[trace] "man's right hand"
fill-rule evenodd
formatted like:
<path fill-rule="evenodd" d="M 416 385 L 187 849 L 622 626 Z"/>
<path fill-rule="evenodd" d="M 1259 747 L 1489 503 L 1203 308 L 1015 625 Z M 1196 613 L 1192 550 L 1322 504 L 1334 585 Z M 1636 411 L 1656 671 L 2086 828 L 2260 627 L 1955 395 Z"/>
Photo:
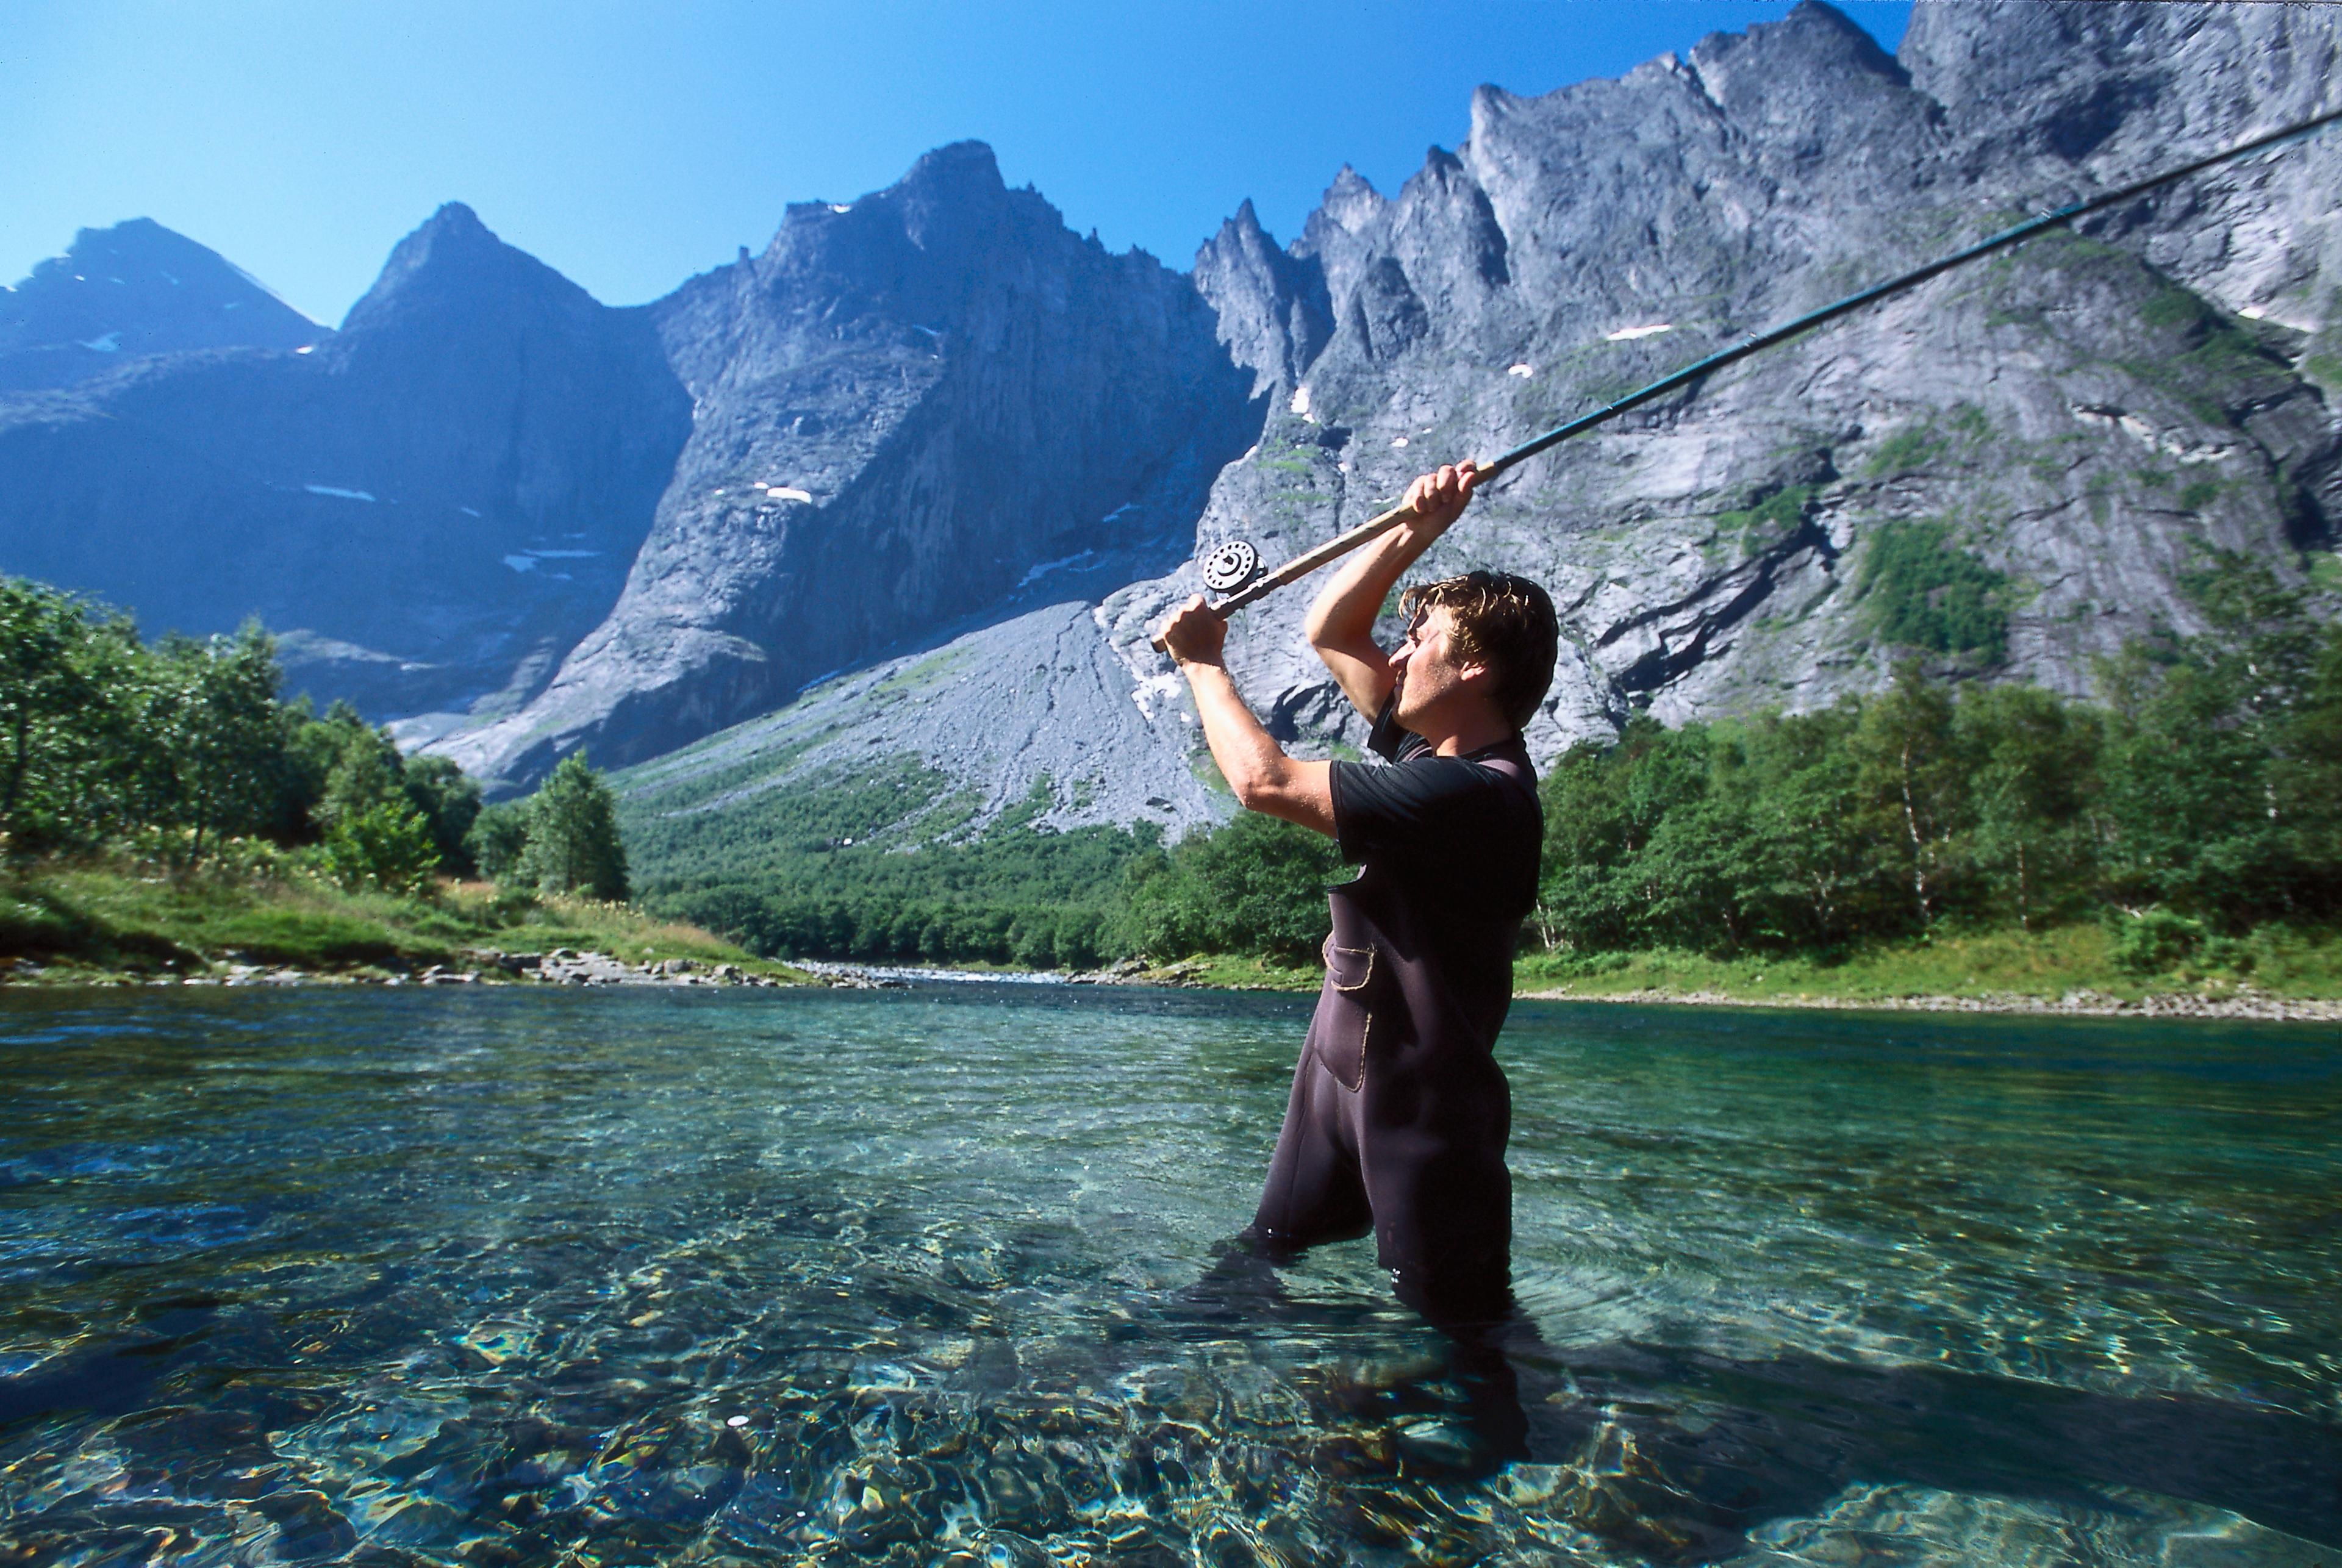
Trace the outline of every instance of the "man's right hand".
<path fill-rule="evenodd" d="M 1178 664 L 1221 663 L 1226 630 L 1226 620 L 1208 607 L 1200 594 L 1175 611 L 1166 622 L 1156 640 Z"/>

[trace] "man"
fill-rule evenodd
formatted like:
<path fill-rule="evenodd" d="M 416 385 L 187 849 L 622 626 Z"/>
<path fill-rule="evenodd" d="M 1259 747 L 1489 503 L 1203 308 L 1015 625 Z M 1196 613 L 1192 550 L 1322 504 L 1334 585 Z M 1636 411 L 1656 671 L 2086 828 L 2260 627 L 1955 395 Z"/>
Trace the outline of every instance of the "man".
<path fill-rule="evenodd" d="M 1171 615 L 1162 639 L 1189 682 L 1209 749 L 1240 804 L 1334 836 L 1346 859 L 1365 863 L 1357 880 L 1333 890 L 1326 974 L 1250 1237 L 1273 1253 L 1372 1231 L 1401 1297 L 1440 1323 L 1487 1322 L 1509 1310 L 1508 1085 L 1491 1052 L 1510 1002 L 1513 948 L 1535 898 L 1543 825 L 1522 732 L 1550 685 L 1559 634 L 1549 598 L 1535 584 L 1509 574 L 1477 573 L 1409 590 L 1400 605 L 1411 616 L 1406 642 L 1387 655 L 1373 639 L 1374 623 L 1400 576 L 1465 509 L 1478 476 L 1469 463 L 1418 477 L 1406 494 L 1415 517 L 1358 551 L 1310 608 L 1306 634 L 1344 692 L 1374 725 L 1369 745 L 1394 766 L 1291 759 L 1243 704 L 1221 660 L 1226 625 L 1196 598 Z"/>

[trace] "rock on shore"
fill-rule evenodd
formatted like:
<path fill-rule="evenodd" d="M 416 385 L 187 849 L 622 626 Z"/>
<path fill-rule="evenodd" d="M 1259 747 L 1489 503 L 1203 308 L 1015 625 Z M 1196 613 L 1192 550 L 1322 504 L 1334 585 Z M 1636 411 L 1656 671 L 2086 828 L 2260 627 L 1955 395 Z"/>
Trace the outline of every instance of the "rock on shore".
<path fill-rule="evenodd" d="M 2072 990 L 2055 999 L 2016 993 L 1987 993 L 1973 996 L 1921 995 L 1867 998 L 1796 996 L 1737 996 L 1717 992 L 1675 992 L 1649 989 L 1611 993 L 1580 993 L 1563 987 L 1519 994 L 1523 1000 L 1834 1010 L 1873 1010 L 2167 1019 L 2342 1022 L 2342 1001 L 2279 998 L 2245 986 L 2223 996 L 2202 996 L 2183 993 L 2151 994 L 2132 1001 L 2088 989 Z"/>
<path fill-rule="evenodd" d="M 414 966 L 375 964 L 335 971 L 248 962 L 234 955 L 193 973 L 157 974 L 112 974 L 21 959 L 0 968 L 0 984 L 121 984 L 170 986 L 408 985 L 436 986 L 514 984 L 598 986 L 790 986 L 802 982 L 736 965 L 678 958 L 632 964 L 607 954 L 564 948 L 543 953 L 479 948 L 462 951 L 456 964 Z"/>

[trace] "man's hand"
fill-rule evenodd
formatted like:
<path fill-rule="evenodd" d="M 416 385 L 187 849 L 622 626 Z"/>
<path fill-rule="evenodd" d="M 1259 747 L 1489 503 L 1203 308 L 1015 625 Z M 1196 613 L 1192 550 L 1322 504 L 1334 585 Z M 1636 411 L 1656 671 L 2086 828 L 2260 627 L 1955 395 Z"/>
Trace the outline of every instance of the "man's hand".
<path fill-rule="evenodd" d="M 1355 554 L 1315 600 L 1305 623 L 1305 634 L 1346 696 L 1371 722 L 1394 687 L 1389 654 L 1374 641 L 1374 627 L 1384 603 L 1402 574 L 1464 511 L 1481 474 L 1469 461 L 1419 476 L 1408 487 L 1404 503 L 1415 514 Z"/>
<path fill-rule="evenodd" d="M 1416 517 L 1405 526 L 1426 544 L 1446 529 L 1466 509 L 1479 476 L 1475 463 L 1469 460 L 1418 476 L 1409 486 L 1405 500 Z"/>
<path fill-rule="evenodd" d="M 1164 625 L 1157 639 L 1177 664 L 1215 664 L 1221 663 L 1226 630 L 1226 621 L 1208 608 L 1200 594 L 1174 612 Z"/>
<path fill-rule="evenodd" d="M 1163 625 L 1160 640 L 1187 681 L 1204 736 L 1214 760 L 1241 806 L 1286 819 L 1329 836 L 1335 832 L 1328 763 L 1292 760 L 1244 704 L 1222 660 L 1227 624 L 1198 595 L 1175 611 Z"/>

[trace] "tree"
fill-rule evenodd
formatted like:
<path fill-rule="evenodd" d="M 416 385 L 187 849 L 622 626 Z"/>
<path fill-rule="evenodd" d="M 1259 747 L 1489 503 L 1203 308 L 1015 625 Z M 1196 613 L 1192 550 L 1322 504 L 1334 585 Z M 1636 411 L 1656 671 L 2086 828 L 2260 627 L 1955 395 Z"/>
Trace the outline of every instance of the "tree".
<path fill-rule="evenodd" d="M 2085 813 L 2096 792 L 2100 741 L 2099 725 L 2050 692 L 2031 686 L 2004 686 L 1967 692 L 1957 712 L 1957 749 L 1966 760 L 1971 811 L 1969 859 L 1987 880 L 1988 898 L 2013 912 L 2021 929 L 2031 930 L 2038 917 L 2055 913 L 2059 896 L 2076 884 L 2090 860 Z"/>
<path fill-rule="evenodd" d="M 347 704 L 336 702 L 323 721 L 309 725 L 298 737 L 298 771 L 305 779 L 323 763 L 323 779 L 309 816 L 321 835 L 325 861 L 335 877 L 347 886 L 379 886 L 399 892 L 422 892 L 445 857 L 431 816 L 415 804 L 405 762 L 386 732 L 369 725 Z"/>
<path fill-rule="evenodd" d="M 76 720 L 85 717 L 97 694 L 81 652 L 91 633 L 85 613 L 77 603 L 40 584 L 15 578 L 0 578 L 0 832 L 16 850 L 55 835 L 64 817 L 62 794 L 71 771 L 86 757 L 85 737 Z"/>
<path fill-rule="evenodd" d="M 414 894 L 427 888 L 441 859 L 424 817 L 402 800 L 384 799 L 361 809 L 341 813 L 327 830 L 322 845 L 325 862 L 335 880 L 349 887 L 378 886 L 392 892 Z"/>
<path fill-rule="evenodd" d="M 485 805 L 478 811 L 463 844 L 466 856 L 481 875 L 498 882 L 515 881 L 528 838 L 528 814 L 525 803 L 509 802 Z"/>
<path fill-rule="evenodd" d="M 406 800 L 425 822 L 443 868 L 459 876 L 475 872 L 477 868 L 466 845 L 469 833 L 483 809 L 481 789 L 452 759 L 433 755 L 412 755 L 403 759 L 401 782 Z"/>
<path fill-rule="evenodd" d="M 1951 848 L 1961 824 L 1964 791 L 1961 767 L 1952 734 L 1954 703 L 1947 688 L 1927 680 L 1916 661 L 1898 664 L 1889 689 L 1866 704 L 1850 741 L 1858 768 L 1857 782 L 1867 813 L 1886 826 L 1886 836 L 1899 843 L 1911 910 L 1922 931 L 1933 925 L 1943 908 Z"/>
<path fill-rule="evenodd" d="M 1330 927 L 1325 888 L 1341 869 L 1338 852 L 1326 836 L 1262 814 L 1245 812 L 1215 830 L 1191 834 L 1167 854 L 1148 854 L 1133 862 L 1120 932 L 1123 945 L 1160 958 L 1202 951 L 1240 952 L 1302 960 L 1315 957 Z"/>
<path fill-rule="evenodd" d="M 1679 940 L 1702 940 L 1686 934 L 1704 896 L 1713 898 L 1712 834 L 1682 827 L 1660 835 L 1671 814 L 1706 803 L 1713 764 L 1710 731 L 1701 724 L 1669 732 L 1647 715 L 1636 714 L 1613 747 L 1580 744 L 1558 761 L 1541 785 L 1546 834 L 1541 866 L 1540 924 L 1559 944 L 1584 950 L 1631 947 L 1659 939 L 1665 926 Z"/>
<path fill-rule="evenodd" d="M 517 867 L 517 879 L 547 893 L 580 893 L 598 900 L 623 901 L 629 895 L 627 869 L 613 798 L 581 751 L 563 759 L 528 804 L 526 843 Z"/>
<path fill-rule="evenodd" d="M 2290 717 L 2272 781 L 2284 819 L 2289 823 L 2297 854 L 2326 896 L 2317 903 L 2317 913 L 2331 914 L 2342 897 L 2342 622 L 2327 625 Z"/>
<path fill-rule="evenodd" d="M 337 703 L 323 725 L 330 757 L 320 797 L 313 814 L 327 830 L 336 822 L 393 804 L 406 804 L 403 760 L 389 735 L 365 724 L 346 704 Z"/>
<path fill-rule="evenodd" d="M 146 661 L 135 728 L 145 744 L 145 818 L 153 824 L 186 831 L 186 863 L 200 860 L 207 841 L 257 827 L 268 814 L 282 737 L 275 696 L 280 677 L 273 640 L 255 624 L 248 623 L 233 637 L 169 638 Z"/>
<path fill-rule="evenodd" d="M 1657 822 L 1647 844 L 1635 860 L 1635 874 L 1640 884 L 1642 918 L 1651 937 L 1663 944 L 1698 949 L 1738 949 L 1751 936 L 1746 908 L 1758 890 L 1758 868 L 1748 854 L 1754 846 L 1739 804 L 1711 790 L 1704 797 L 1682 802 Z"/>
<path fill-rule="evenodd" d="M 1876 839 L 1860 809 L 1858 771 L 1847 742 L 1859 719 L 1860 705 L 1850 701 L 1819 713 L 1797 715 L 1762 714 L 1741 727 L 1740 751 L 1744 759 L 1733 780 L 1747 795 L 1745 835 L 1760 888 L 1742 894 L 1758 902 L 1750 922 L 1767 944 L 1828 949 L 1880 923 L 1887 899 Z"/>
<path fill-rule="evenodd" d="M 281 674 L 272 639 L 255 623 L 230 636 L 168 638 L 146 647 L 130 620 L 35 583 L 0 577 L 0 840 L 14 852 L 98 844 L 125 830 L 162 829 L 171 859 L 193 866 L 231 834 L 264 834 L 282 845 L 325 844 L 325 865 L 351 883 L 419 887 L 443 858 L 464 864 L 462 846 L 480 804 L 477 787 L 444 759 L 405 760 L 390 738 L 342 702 L 316 720 L 306 704 L 278 702 Z"/>
<path fill-rule="evenodd" d="M 2208 624 L 2199 635 L 2133 645 L 2098 672 L 2108 700 L 2103 812 L 2109 894 L 2127 907 L 2162 904 L 2236 933 L 2259 919 L 2307 917 L 2334 908 L 2337 774 L 2327 750 L 2342 679 L 2328 664 L 2335 631 L 2317 626 L 2303 592 L 2284 586 L 2266 564 L 2223 553 L 2186 584 Z"/>

